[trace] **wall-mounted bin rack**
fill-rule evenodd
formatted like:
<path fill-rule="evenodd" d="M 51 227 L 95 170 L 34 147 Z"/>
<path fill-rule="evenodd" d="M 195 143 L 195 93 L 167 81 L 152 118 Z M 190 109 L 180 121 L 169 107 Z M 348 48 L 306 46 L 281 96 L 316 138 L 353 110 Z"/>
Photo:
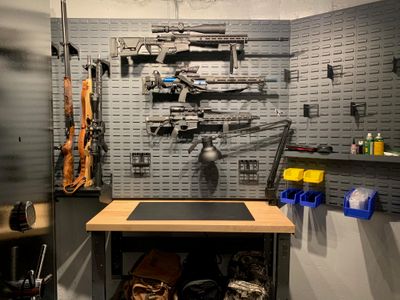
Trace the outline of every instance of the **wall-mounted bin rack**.
<path fill-rule="evenodd" d="M 300 202 L 299 200 L 300 205 L 309 207 L 314 208 L 318 207 L 323 201 L 324 199 L 324 194 L 323 192 L 308 190 L 310 191 L 303 192 L 300 196 Z"/>
<path fill-rule="evenodd" d="M 297 168 L 288 168 L 284 170 L 284 175 L 283 173 L 284 180 L 292 181 L 296 181 L 297 182 L 303 180 L 304 170 L 305 169 Z"/>
<path fill-rule="evenodd" d="M 280 193 L 280 201 L 283 203 L 291 204 L 295 204 L 299 203 L 300 199 L 300 196 L 303 192 L 303 190 L 296 188 L 288 188 Z"/>
<path fill-rule="evenodd" d="M 259 164 L 258 160 L 239 160 L 238 163 L 239 169 L 238 167 L 239 173 L 239 183 L 242 184 L 253 185 L 257 185 L 259 182 Z"/>
<path fill-rule="evenodd" d="M 320 183 L 324 180 L 324 171 L 322 170 L 315 170 L 309 169 L 311 170 L 307 170 L 304 172 L 304 176 L 303 178 L 304 182 L 311 183 L 319 184 Z"/>
<path fill-rule="evenodd" d="M 375 207 L 375 203 L 377 195 L 377 192 L 375 191 L 368 197 L 365 209 L 351 208 L 349 203 L 350 197 L 353 192 L 355 189 L 354 188 L 345 194 L 344 199 L 344 203 L 343 207 L 345 216 L 369 220 L 374 212 Z"/>

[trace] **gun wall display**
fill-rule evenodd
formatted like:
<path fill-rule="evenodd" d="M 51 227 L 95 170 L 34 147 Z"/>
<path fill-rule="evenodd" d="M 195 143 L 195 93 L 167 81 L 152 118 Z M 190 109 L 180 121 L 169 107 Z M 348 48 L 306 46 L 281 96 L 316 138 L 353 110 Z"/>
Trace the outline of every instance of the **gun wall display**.
<path fill-rule="evenodd" d="M 81 190 L 93 186 L 101 187 L 101 181 L 109 181 L 112 175 L 113 198 L 188 198 L 266 198 L 265 190 L 271 169 L 283 131 L 282 126 L 266 131 L 253 129 L 261 125 L 287 120 L 288 96 L 287 84 L 283 81 L 284 69 L 289 67 L 289 21 L 212 21 L 192 20 L 184 23 L 160 20 L 135 20 L 71 19 L 70 24 L 70 40 L 79 47 L 81 58 L 100 57 L 106 60 L 110 59 L 110 80 L 102 80 L 99 84 L 97 73 L 88 71 L 98 65 L 99 60 L 89 61 L 85 71 L 77 59 L 71 60 L 75 128 L 80 128 L 82 137 L 75 136 L 77 143 L 83 139 L 83 156 L 80 145 L 75 153 L 74 180 L 75 186 L 68 187 L 66 192 L 75 192 L 77 184 Z M 188 151 L 192 144 L 210 136 L 220 136 L 213 143 L 224 154 L 211 164 L 199 162 L 198 156 L 202 151 L 202 146 Z M 88 98 L 93 111 L 90 117 L 82 117 L 79 91 L 82 80 L 88 80 L 92 76 L 95 81 Z M 251 185 L 240 179 L 239 161 L 252 160 L 258 162 L 258 180 Z M 52 42 L 61 42 L 60 20 L 52 19 Z M 60 138 L 65 126 L 56 117 L 55 122 L 56 133 L 55 144 Z M 62 61 L 53 57 L 53 71 L 60 80 Z M 54 92 L 54 115 L 59 115 L 61 93 Z M 58 182 L 63 179 L 61 172 L 56 173 Z M 224 57 L 220 55 L 226 49 L 228 56 Z M 244 130 L 239 136 L 232 133 Z M 86 32 L 97 32 L 92 37 Z"/>

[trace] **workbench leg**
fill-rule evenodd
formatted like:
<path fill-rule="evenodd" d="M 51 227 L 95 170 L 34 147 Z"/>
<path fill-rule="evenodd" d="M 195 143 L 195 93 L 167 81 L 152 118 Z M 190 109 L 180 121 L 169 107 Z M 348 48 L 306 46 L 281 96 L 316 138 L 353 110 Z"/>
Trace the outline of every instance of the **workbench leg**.
<path fill-rule="evenodd" d="M 277 252 L 275 258 L 276 256 L 276 300 L 289 300 L 289 283 L 290 261 L 290 234 L 281 233 L 276 235 L 276 248 Z"/>
<path fill-rule="evenodd" d="M 107 233 L 103 232 L 91 231 L 92 251 L 92 299 L 97 300 L 106 300 L 106 260 L 105 237 Z"/>
<path fill-rule="evenodd" d="M 122 279 L 123 267 L 122 244 L 122 233 L 120 232 L 111 232 L 111 271 L 112 279 Z"/>

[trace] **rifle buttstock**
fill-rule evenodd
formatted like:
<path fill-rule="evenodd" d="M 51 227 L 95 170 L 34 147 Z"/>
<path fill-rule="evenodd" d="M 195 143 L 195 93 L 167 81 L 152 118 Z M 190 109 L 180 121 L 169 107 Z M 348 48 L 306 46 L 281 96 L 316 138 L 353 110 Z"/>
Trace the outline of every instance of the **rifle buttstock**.
<path fill-rule="evenodd" d="M 64 157 L 63 164 L 63 186 L 66 186 L 72 183 L 74 178 L 74 163 L 73 148 L 74 130 L 74 126 L 71 126 L 68 130 L 69 134 L 64 144 L 63 145 L 61 150 Z"/>

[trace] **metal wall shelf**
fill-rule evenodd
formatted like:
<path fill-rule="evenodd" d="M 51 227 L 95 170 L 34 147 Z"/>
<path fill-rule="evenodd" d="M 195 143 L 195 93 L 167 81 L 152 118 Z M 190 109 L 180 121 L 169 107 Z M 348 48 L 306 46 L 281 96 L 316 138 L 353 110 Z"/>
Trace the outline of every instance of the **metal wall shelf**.
<path fill-rule="evenodd" d="M 309 153 L 293 151 L 287 151 L 284 153 L 284 157 L 291 158 L 296 158 L 317 159 L 338 160 L 361 161 L 367 161 L 385 163 L 400 163 L 400 157 L 392 156 L 383 156 L 361 155 L 343 154 L 335 153 L 327 154 L 313 153 Z"/>

